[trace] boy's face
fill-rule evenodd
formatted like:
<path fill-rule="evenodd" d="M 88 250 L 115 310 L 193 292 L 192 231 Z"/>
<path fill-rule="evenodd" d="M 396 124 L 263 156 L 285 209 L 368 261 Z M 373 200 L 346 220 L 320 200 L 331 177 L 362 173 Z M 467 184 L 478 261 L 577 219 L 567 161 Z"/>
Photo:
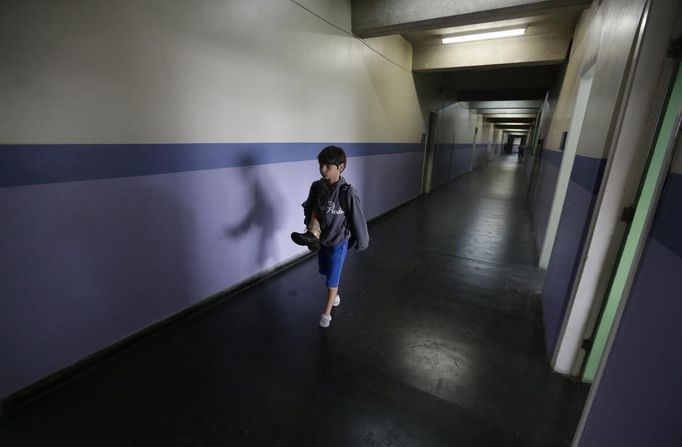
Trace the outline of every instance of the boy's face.
<path fill-rule="evenodd" d="M 333 184 L 337 182 L 340 178 L 341 173 L 344 168 L 344 164 L 337 165 L 331 164 L 326 164 L 320 163 L 320 173 L 327 183 Z"/>

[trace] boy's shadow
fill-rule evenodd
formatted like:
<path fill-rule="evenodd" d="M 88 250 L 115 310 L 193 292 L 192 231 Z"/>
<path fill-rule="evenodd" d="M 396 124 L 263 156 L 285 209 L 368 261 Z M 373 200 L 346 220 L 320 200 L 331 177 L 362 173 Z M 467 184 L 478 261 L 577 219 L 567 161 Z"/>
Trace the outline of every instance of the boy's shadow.
<path fill-rule="evenodd" d="M 279 193 L 269 176 L 265 173 L 265 169 L 258 169 L 256 157 L 249 153 L 243 153 L 240 158 L 241 173 L 251 196 L 246 198 L 243 203 L 247 204 L 247 212 L 239 222 L 225 229 L 226 235 L 233 238 L 241 236 L 253 229 L 260 232 L 258 236 L 257 261 L 261 268 L 265 267 L 268 259 L 277 260 L 277 251 L 273 242 L 275 233 L 280 227 L 277 214 L 276 204 L 281 202 Z M 270 189 L 265 189 L 268 184 Z"/>

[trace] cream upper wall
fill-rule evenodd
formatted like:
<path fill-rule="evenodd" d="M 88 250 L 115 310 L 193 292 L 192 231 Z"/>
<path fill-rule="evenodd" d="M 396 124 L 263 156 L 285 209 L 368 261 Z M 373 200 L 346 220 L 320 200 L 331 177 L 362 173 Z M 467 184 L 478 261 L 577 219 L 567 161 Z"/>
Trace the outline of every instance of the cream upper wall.
<path fill-rule="evenodd" d="M 412 59 L 413 49 L 410 43 L 401 36 L 397 35 L 389 36 L 366 39 L 362 40 L 373 49 L 389 59 L 396 64 L 408 71 L 412 71 Z"/>
<path fill-rule="evenodd" d="M 424 127 L 412 74 L 369 48 L 361 42 L 291 2 L 273 2 L 266 0 L 199 1 L 157 0 L 106 2 L 102 0 L 72 0 L 66 8 L 63 3 L 32 0 L 9 0 L 0 5 L 0 103 L 0 143 L 153 143 L 176 142 L 419 142 Z M 342 29 L 349 27 L 350 11 L 348 1 L 310 0 L 301 3 Z M 409 50 L 404 40 L 383 38 L 372 46 L 403 62 Z"/>
<path fill-rule="evenodd" d="M 474 130 L 475 132 L 475 128 L 479 128 L 475 136 L 475 144 L 482 144 L 486 143 L 485 138 L 485 132 L 483 128 L 483 115 L 479 114 L 474 114 L 473 122 Z"/>
<path fill-rule="evenodd" d="M 608 0 L 601 3 L 601 29 L 599 49 L 595 70 L 594 78 L 585 116 L 585 122 L 590 124 L 581 135 L 578 145 L 578 153 L 597 158 L 607 158 L 609 149 L 607 142 L 617 112 L 616 107 L 622 86 L 626 81 L 626 68 L 637 32 L 645 1 L 641 0 Z"/>
<path fill-rule="evenodd" d="M 474 129 L 476 122 L 476 116 L 469 108 L 469 102 L 458 102 L 442 110 L 439 116 L 438 125 L 437 143 L 442 144 L 473 144 Z"/>
<path fill-rule="evenodd" d="M 537 144 L 543 146 L 543 148 L 558 149 L 559 145 L 555 147 L 550 146 L 548 136 L 557 100 L 556 100 L 555 91 L 550 91 L 546 96 L 542 108 L 542 113 L 538 128 L 538 139 Z M 540 140 L 544 140 L 541 143 Z"/>
<path fill-rule="evenodd" d="M 497 129 L 496 131 L 495 129 L 494 144 L 503 144 L 504 140 L 503 141 L 504 135 L 504 131 L 500 129 Z"/>
<path fill-rule="evenodd" d="M 294 0 L 299 4 L 324 18 L 335 25 L 352 34 L 351 9 L 351 0 Z"/>
<path fill-rule="evenodd" d="M 584 124 L 578 143 L 578 154 L 595 158 L 605 158 L 608 152 L 607 141 L 614 117 L 622 83 L 624 79 L 626 66 L 638 27 L 645 0 L 605 0 L 595 3 L 583 13 L 575 34 L 569 62 L 546 142 L 547 147 L 554 149 L 559 147 L 562 133 L 569 129 L 581 74 L 594 65 L 595 71 L 585 116 Z"/>
<path fill-rule="evenodd" d="M 551 149 L 559 149 L 563 132 L 568 131 L 569 129 L 574 108 L 581 74 L 593 64 L 598 53 L 599 31 L 601 23 L 600 18 L 600 11 L 597 4 L 593 3 L 591 7 L 584 11 L 576 27 L 568 63 L 566 67 L 558 98 L 551 117 L 551 124 L 545 135 L 545 146 Z"/>

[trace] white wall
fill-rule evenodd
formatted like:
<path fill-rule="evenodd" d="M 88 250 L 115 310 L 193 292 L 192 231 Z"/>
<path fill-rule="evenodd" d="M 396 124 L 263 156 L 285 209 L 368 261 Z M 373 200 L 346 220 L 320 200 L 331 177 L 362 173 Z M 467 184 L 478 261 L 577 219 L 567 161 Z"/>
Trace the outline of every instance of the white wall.
<path fill-rule="evenodd" d="M 0 5 L 0 154 L 26 154 L 22 168 L 39 177 L 42 169 L 57 169 L 33 157 L 37 144 L 48 144 L 48 154 L 78 151 L 79 163 L 96 171 L 109 159 L 99 158 L 101 147 L 76 145 L 126 144 L 111 150 L 123 157 L 131 147 L 140 158 L 125 158 L 126 163 L 154 168 L 165 163 L 163 152 L 152 157 L 145 144 L 196 143 L 220 143 L 221 154 L 261 155 L 262 150 L 277 151 L 276 143 L 314 143 L 301 149 L 301 156 L 276 163 L 159 173 L 147 175 L 96 177 L 58 183 L 24 184 L 0 188 L 0 208 L 6 218 L 0 240 L 0 362 L 0 399 L 32 383 L 243 280 L 303 252 L 289 241 L 289 232 L 303 228 L 301 204 L 311 181 L 318 177 L 316 155 L 322 146 L 335 142 L 361 151 L 350 159 L 346 176 L 360 191 L 368 217 L 375 216 L 418 195 L 421 166 L 420 139 L 424 124 L 409 64 L 412 48 L 400 37 L 373 39 L 367 45 L 349 35 L 350 1 L 310 0 L 304 4 L 335 25 L 329 24 L 292 2 L 143 0 L 54 2 L 7 0 Z M 255 207 L 256 219 L 242 231 L 235 231 Z M 390 193 L 381 187 L 396 177 L 402 180 Z M 372 143 L 389 143 L 388 152 Z M 407 144 L 417 149 L 392 151 Z M 206 157 L 206 150 L 196 149 L 197 157 Z"/>
<path fill-rule="evenodd" d="M 56 2 L 8 0 L 2 3 L 0 50 L 3 62 L 0 68 L 0 133 L 3 143 L 91 143 L 336 141 L 351 142 L 418 142 L 423 130 L 416 92 L 409 66 L 403 69 L 381 57 L 358 40 L 315 17 L 294 3 L 234 0 L 221 2 L 145 1 L 124 0 L 114 3 L 101 0 Z M 338 26 L 347 29 L 350 15 L 350 2 L 307 2 L 322 15 L 341 22 Z M 411 59 L 411 47 L 395 36 L 373 43 L 403 64 Z"/>

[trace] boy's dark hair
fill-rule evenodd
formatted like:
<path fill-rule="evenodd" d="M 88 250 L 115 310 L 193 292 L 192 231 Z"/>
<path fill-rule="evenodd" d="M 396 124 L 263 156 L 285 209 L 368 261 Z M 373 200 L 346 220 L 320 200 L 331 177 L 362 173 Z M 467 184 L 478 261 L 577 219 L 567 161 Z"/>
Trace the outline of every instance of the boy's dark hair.
<path fill-rule="evenodd" d="M 342 148 L 332 145 L 331 145 L 324 148 L 318 155 L 318 162 L 321 164 L 328 164 L 338 166 L 343 163 L 345 167 L 347 161 L 345 152 Z"/>

